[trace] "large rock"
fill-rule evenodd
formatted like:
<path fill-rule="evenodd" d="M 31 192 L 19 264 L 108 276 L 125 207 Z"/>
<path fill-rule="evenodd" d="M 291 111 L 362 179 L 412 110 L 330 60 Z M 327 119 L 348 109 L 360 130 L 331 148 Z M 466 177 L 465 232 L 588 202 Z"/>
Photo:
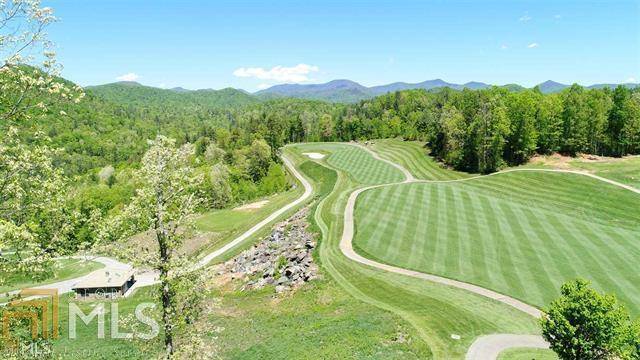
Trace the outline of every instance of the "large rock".
<path fill-rule="evenodd" d="M 308 209 L 304 208 L 288 219 L 275 225 L 271 234 L 255 245 L 224 264 L 223 270 L 219 271 L 220 274 L 231 273 L 234 278 L 246 279 L 242 289 L 254 289 L 275 284 L 275 292 L 279 293 L 297 288 L 306 282 L 317 278 L 318 266 L 313 262 L 312 252 L 316 245 L 313 235 L 307 231 L 308 224 L 306 220 Z"/>

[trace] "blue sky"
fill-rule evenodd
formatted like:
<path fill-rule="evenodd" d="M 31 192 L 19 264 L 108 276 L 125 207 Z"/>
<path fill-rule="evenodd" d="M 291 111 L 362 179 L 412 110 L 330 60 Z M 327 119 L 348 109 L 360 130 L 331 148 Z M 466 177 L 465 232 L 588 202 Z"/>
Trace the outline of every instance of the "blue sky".
<path fill-rule="evenodd" d="M 134 79 L 146 85 L 162 87 L 211 88 L 235 87 L 253 91 L 265 86 L 286 82 L 315 83 L 347 78 L 368 86 L 400 81 L 415 82 L 438 78 L 451 82 L 481 81 L 494 84 L 516 83 L 531 86 L 549 79 L 565 83 L 615 83 L 640 80 L 640 1 L 311 1 L 161 1 L 132 0 L 86 1 L 56 0 L 43 3 L 54 8 L 60 20 L 49 29 L 50 38 L 56 43 L 59 59 L 65 67 L 62 75 L 83 85 L 95 85 L 123 79 Z"/>

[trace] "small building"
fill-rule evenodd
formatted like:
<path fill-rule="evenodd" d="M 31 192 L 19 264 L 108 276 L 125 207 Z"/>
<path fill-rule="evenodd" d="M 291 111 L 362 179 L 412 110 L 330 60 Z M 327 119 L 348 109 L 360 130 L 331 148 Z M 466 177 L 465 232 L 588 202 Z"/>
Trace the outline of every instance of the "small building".
<path fill-rule="evenodd" d="M 125 295 L 135 282 L 134 269 L 126 270 L 103 269 L 94 272 L 88 275 L 73 287 L 76 294 L 76 298 L 91 298 L 114 299 Z"/>

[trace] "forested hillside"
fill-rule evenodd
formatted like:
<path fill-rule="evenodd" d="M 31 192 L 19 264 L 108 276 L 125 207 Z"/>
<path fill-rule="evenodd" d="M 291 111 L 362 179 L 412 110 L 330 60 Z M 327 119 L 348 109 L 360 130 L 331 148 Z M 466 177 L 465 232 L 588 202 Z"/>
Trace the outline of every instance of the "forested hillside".
<path fill-rule="evenodd" d="M 200 107 L 206 108 L 227 107 L 250 104 L 260 102 L 257 98 L 243 91 L 231 88 L 219 90 L 205 89 L 192 91 L 188 90 L 170 89 L 164 89 L 146 86 L 140 84 L 136 82 L 119 82 L 103 85 L 87 87 L 85 90 L 94 95 L 108 101 L 124 105 L 143 106 L 153 106 L 169 108 L 174 107 L 186 108 L 191 107 L 195 108 Z"/>
<path fill-rule="evenodd" d="M 137 166 L 151 139 L 160 134 L 176 139 L 179 144 L 194 143 L 196 148 L 196 161 L 202 173 L 207 174 L 208 198 L 205 208 L 219 208 L 283 190 L 286 186 L 283 169 L 277 155 L 278 149 L 290 142 L 344 141 L 398 137 L 426 142 L 430 153 L 451 167 L 464 171 L 488 173 L 509 165 L 522 164 L 535 154 L 559 152 L 571 155 L 582 153 L 616 156 L 640 153 L 640 91 L 619 87 L 615 89 L 588 89 L 575 85 L 555 94 L 544 94 L 538 89 L 513 92 L 499 87 L 477 90 L 404 90 L 348 105 L 297 99 L 276 99 L 259 102 L 247 94 L 234 90 L 208 91 L 180 91 L 156 89 L 130 83 L 117 83 L 88 89 L 80 102 L 51 101 L 44 116 L 27 117 L 16 123 L 19 129 L 18 136 L 28 143 L 33 143 L 39 133 L 44 134 L 52 147 L 64 150 L 54 154 L 54 162 L 75 185 L 70 200 L 70 209 L 79 209 L 87 218 L 96 209 L 105 214 L 116 209 L 133 195 L 135 187 L 127 174 Z M 91 232 L 81 222 L 77 235 L 83 241 L 91 241 Z M 9 121 L 2 125 L 6 128 L 13 122 Z"/>
<path fill-rule="evenodd" d="M 69 175 L 79 174 L 108 165 L 135 164 L 146 148 L 146 140 L 160 134 L 175 138 L 181 143 L 201 141 L 216 142 L 223 150 L 231 152 L 249 144 L 256 139 L 264 139 L 274 152 L 285 143 L 308 141 L 343 141 L 395 137 L 427 141 L 432 153 L 447 164 L 461 170 L 491 172 L 503 166 L 523 163 L 536 153 L 562 152 L 571 155 L 578 153 L 617 156 L 640 153 L 640 93 L 621 86 L 615 89 L 588 89 L 575 85 L 555 94 L 543 94 L 538 88 L 514 92 L 498 87 L 479 90 L 408 90 L 391 93 L 350 105 L 291 99 L 277 99 L 259 102 L 249 95 L 234 89 L 179 92 L 142 86 L 136 83 L 116 83 L 87 89 L 86 96 L 79 104 L 57 103 L 51 106 L 45 121 L 27 121 L 24 126 L 31 132 L 41 130 L 52 139 L 54 145 L 66 149 L 57 160 Z"/>

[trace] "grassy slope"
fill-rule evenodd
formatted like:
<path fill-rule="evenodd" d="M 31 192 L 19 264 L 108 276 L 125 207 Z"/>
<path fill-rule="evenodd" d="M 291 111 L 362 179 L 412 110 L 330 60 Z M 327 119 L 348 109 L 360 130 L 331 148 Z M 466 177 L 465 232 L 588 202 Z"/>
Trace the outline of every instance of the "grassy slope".
<path fill-rule="evenodd" d="M 98 332 L 97 317 L 86 326 L 80 319 L 76 318 L 76 339 L 69 339 L 69 322 L 68 307 L 69 299 L 62 295 L 59 308 L 60 328 L 60 338 L 54 342 L 54 354 L 62 355 L 64 359 L 147 359 L 156 357 L 148 353 L 150 349 L 162 349 L 161 337 L 147 342 L 148 348 L 144 351 L 140 348 L 138 343 L 123 339 L 111 339 L 111 302 L 104 302 L 105 316 L 105 338 L 101 339 L 97 337 Z M 156 286 L 139 289 L 132 297 L 122 299 L 117 302 L 119 318 L 122 322 L 127 316 L 132 316 L 137 305 L 143 302 L 153 302 L 153 292 L 158 291 Z M 89 314 L 93 310 L 97 303 L 84 301 L 77 301 L 76 303 L 85 314 Z M 127 332 L 127 328 L 119 328 L 120 333 Z M 146 325 L 142 330 L 147 331 Z"/>
<path fill-rule="evenodd" d="M 326 200 L 320 202 L 313 216 L 324 235 L 318 248 L 317 259 L 321 262 L 324 279 L 307 286 L 292 296 L 274 298 L 270 289 L 259 291 L 222 293 L 222 308 L 208 319 L 226 328 L 213 340 L 219 344 L 224 358 L 378 358 L 461 358 L 474 338 L 479 335 L 500 332 L 535 333 L 537 328 L 533 319 L 508 307 L 463 291 L 362 267 L 343 257 L 337 247 L 342 225 L 341 220 L 347 194 L 358 184 L 341 172 L 337 175 L 326 168 L 313 165 L 306 157 L 288 148 L 287 153 L 313 181 L 318 193 L 325 194 L 331 192 Z M 56 342 L 56 350 L 66 352 L 66 358 L 149 358 L 136 345 L 123 340 L 108 339 L 110 321 L 107 316 L 107 340 L 96 340 L 95 323 L 87 327 L 79 324 L 80 342 L 62 338 Z M 151 300 L 151 292 L 156 288 L 147 288 L 135 294 L 132 298 L 119 300 L 120 312 L 125 315 L 132 312 L 134 304 Z M 67 334 L 66 313 L 61 314 L 63 334 Z M 460 341 L 450 339 L 452 333 L 463 335 Z M 328 145 L 335 151 L 342 149 L 343 145 Z M 87 312 L 92 304 L 84 304 L 84 308 Z M 160 344 L 151 343 L 154 348 L 160 348 Z M 89 351 L 90 356 L 76 351 Z M 335 189 L 331 184 L 337 179 Z"/>
<path fill-rule="evenodd" d="M 515 348 L 504 351 L 499 355 L 498 360 L 557 360 L 558 358 L 556 354 L 551 350 L 538 349 L 520 348 Z"/>
<path fill-rule="evenodd" d="M 266 200 L 270 201 L 261 208 L 252 210 L 243 210 L 239 211 L 230 209 L 224 209 L 212 211 L 204 214 L 198 217 L 195 222 L 196 228 L 200 231 L 208 232 L 209 242 L 199 250 L 199 253 L 207 253 L 215 250 L 221 247 L 252 227 L 254 224 L 270 215 L 273 212 L 296 199 L 302 194 L 303 190 L 300 185 L 288 191 L 275 195 L 261 199 L 255 201 Z"/>
<path fill-rule="evenodd" d="M 294 294 L 274 297 L 272 287 L 247 293 L 235 292 L 224 294 L 220 312 L 212 317 L 212 321 L 225 329 L 216 340 L 221 348 L 221 357 L 227 359 L 344 359 L 348 358 L 415 359 L 429 358 L 430 354 L 427 346 L 419 339 L 414 329 L 392 314 L 370 306 L 350 296 L 329 277 L 305 286 Z"/>
<path fill-rule="evenodd" d="M 395 315 L 367 305 L 350 296 L 325 273 L 321 272 L 323 279 L 314 281 L 291 295 L 273 296 L 273 288 L 249 292 L 221 291 L 222 305 L 218 313 L 212 316 L 212 320 L 225 329 L 216 340 L 221 346 L 221 358 L 242 359 L 314 359 L 321 358 L 332 359 L 355 358 L 426 358 L 430 355 L 428 347 L 420 340 L 416 332 Z M 336 180 L 336 173 L 292 152 L 287 155 L 294 157 L 303 173 L 314 183 L 316 198 L 324 197 L 331 191 Z"/>
<path fill-rule="evenodd" d="M 637 194 L 583 176 L 568 174 L 527 172 L 502 174 L 461 182 L 452 183 L 400 185 L 371 190 L 362 194 L 356 206 L 356 249 L 370 257 L 395 265 L 475 283 L 518 298 L 535 305 L 544 306 L 557 295 L 560 284 L 569 279 L 581 277 L 591 280 L 596 288 L 616 293 L 635 315 L 640 314 L 640 284 L 635 264 L 640 263 L 640 201 Z"/>
<path fill-rule="evenodd" d="M 640 188 L 640 156 L 636 156 L 634 157 L 628 157 L 624 159 L 607 162 L 591 162 L 573 161 L 569 163 L 573 168 L 590 171 L 597 175 L 611 179 Z"/>
<path fill-rule="evenodd" d="M 257 291 L 242 292 L 224 287 L 212 295 L 221 299 L 220 305 L 206 320 L 225 329 L 212 340 L 219 346 L 221 358 L 238 359 L 318 359 L 368 358 L 403 359 L 421 359 L 430 357 L 429 348 L 420 339 L 415 329 L 405 323 L 398 316 L 371 306 L 352 297 L 333 281 L 330 276 L 321 273 L 323 278 L 307 285 L 293 294 L 285 294 L 275 297 L 273 286 Z M 149 358 L 141 349 L 125 340 L 95 340 L 96 328 L 95 321 L 91 326 L 79 326 L 79 341 L 63 339 L 56 342 L 57 351 L 66 350 L 69 358 L 81 358 L 80 352 L 89 349 L 98 349 L 99 353 L 90 352 L 89 358 L 117 359 L 124 358 Z M 336 177 L 335 173 L 310 161 L 301 164 L 300 169 L 312 179 L 319 197 L 326 195 L 332 190 Z M 119 301 L 120 312 L 125 315 L 131 312 L 135 304 L 145 301 L 152 301 L 151 292 L 156 288 L 149 288 L 135 294 L 133 298 Z M 62 333 L 67 334 L 66 312 L 63 314 Z M 84 303 L 83 310 L 87 313 L 91 307 L 90 303 Z M 151 347 L 158 349 L 162 346 L 156 340 Z M 107 334 L 109 334 L 109 318 L 107 313 Z"/>
<path fill-rule="evenodd" d="M 350 175 L 354 181 L 363 184 L 376 184 L 402 181 L 404 178 L 400 172 L 392 166 L 386 163 L 377 160 L 361 149 L 354 146 L 347 146 L 338 151 L 331 154 L 326 160 L 328 164 Z"/>
<path fill-rule="evenodd" d="M 205 254 L 218 249 L 248 230 L 261 220 L 267 217 L 273 212 L 296 199 L 304 193 L 304 188 L 294 177 L 287 173 L 290 183 L 294 184 L 293 188 L 285 192 L 268 197 L 269 201 L 266 205 L 259 209 L 248 211 L 235 211 L 231 209 L 216 210 L 202 215 L 196 219 L 195 223 L 197 230 L 212 233 L 208 235 L 209 241 L 206 245 L 200 248 L 196 255 Z M 249 247 L 259 238 L 267 234 L 270 230 L 270 226 L 265 226 L 240 244 L 220 257 L 215 259 L 214 262 L 226 261 L 239 253 Z M 272 224 L 289 216 L 303 205 L 300 205 L 294 209 L 289 210 L 286 214 L 281 215 L 278 220 L 272 222 Z M 265 200 L 263 199 L 257 199 L 255 201 Z"/>
<path fill-rule="evenodd" d="M 84 275 L 103 267 L 103 265 L 99 263 L 91 261 L 87 261 L 76 259 L 61 259 L 55 261 L 54 265 L 53 276 L 45 280 L 37 282 L 34 282 L 32 278 L 20 275 L 13 276 L 6 280 L 8 285 L 0 286 L 0 293 L 2 293 L 18 289 L 25 288 L 36 285 L 42 285 L 65 280 Z"/>
<path fill-rule="evenodd" d="M 479 335 L 503 332 L 516 333 L 534 333 L 538 332 L 535 320 L 518 311 L 493 301 L 464 291 L 381 271 L 360 265 L 344 257 L 340 251 L 338 245 L 342 230 L 342 219 L 347 196 L 354 189 L 362 185 L 354 180 L 358 178 L 358 174 L 346 174 L 339 170 L 337 183 L 333 192 L 319 204 L 314 218 L 323 232 L 323 239 L 320 245 L 319 256 L 323 266 L 340 285 L 356 298 L 398 315 L 416 328 L 420 336 L 429 346 L 434 358 L 462 358 L 470 344 Z M 353 152 L 354 148 L 347 145 L 331 144 L 305 144 L 294 147 L 300 152 L 316 151 L 320 149 L 335 153 L 342 151 Z M 327 159 L 327 163 L 344 158 L 332 155 Z M 452 340 L 451 334 L 461 335 L 461 340 Z M 336 168 L 349 169 L 347 165 L 338 163 Z M 400 175 L 389 176 L 393 181 Z M 366 159 L 366 152 L 362 157 Z"/>
<path fill-rule="evenodd" d="M 470 176 L 469 174 L 448 169 L 428 155 L 428 152 L 423 143 L 415 141 L 403 141 L 396 139 L 382 139 L 374 141 L 370 148 L 376 152 L 382 157 L 401 165 L 408 170 L 418 179 L 441 180 L 447 180 L 464 178 Z"/>
<path fill-rule="evenodd" d="M 629 156 L 622 158 L 610 158 L 609 160 L 593 162 L 577 158 L 558 165 L 557 160 L 558 156 L 541 156 L 521 167 L 536 168 L 557 168 L 557 167 L 575 170 L 581 170 L 590 172 L 600 176 L 639 188 L 640 188 L 640 156 Z"/>

